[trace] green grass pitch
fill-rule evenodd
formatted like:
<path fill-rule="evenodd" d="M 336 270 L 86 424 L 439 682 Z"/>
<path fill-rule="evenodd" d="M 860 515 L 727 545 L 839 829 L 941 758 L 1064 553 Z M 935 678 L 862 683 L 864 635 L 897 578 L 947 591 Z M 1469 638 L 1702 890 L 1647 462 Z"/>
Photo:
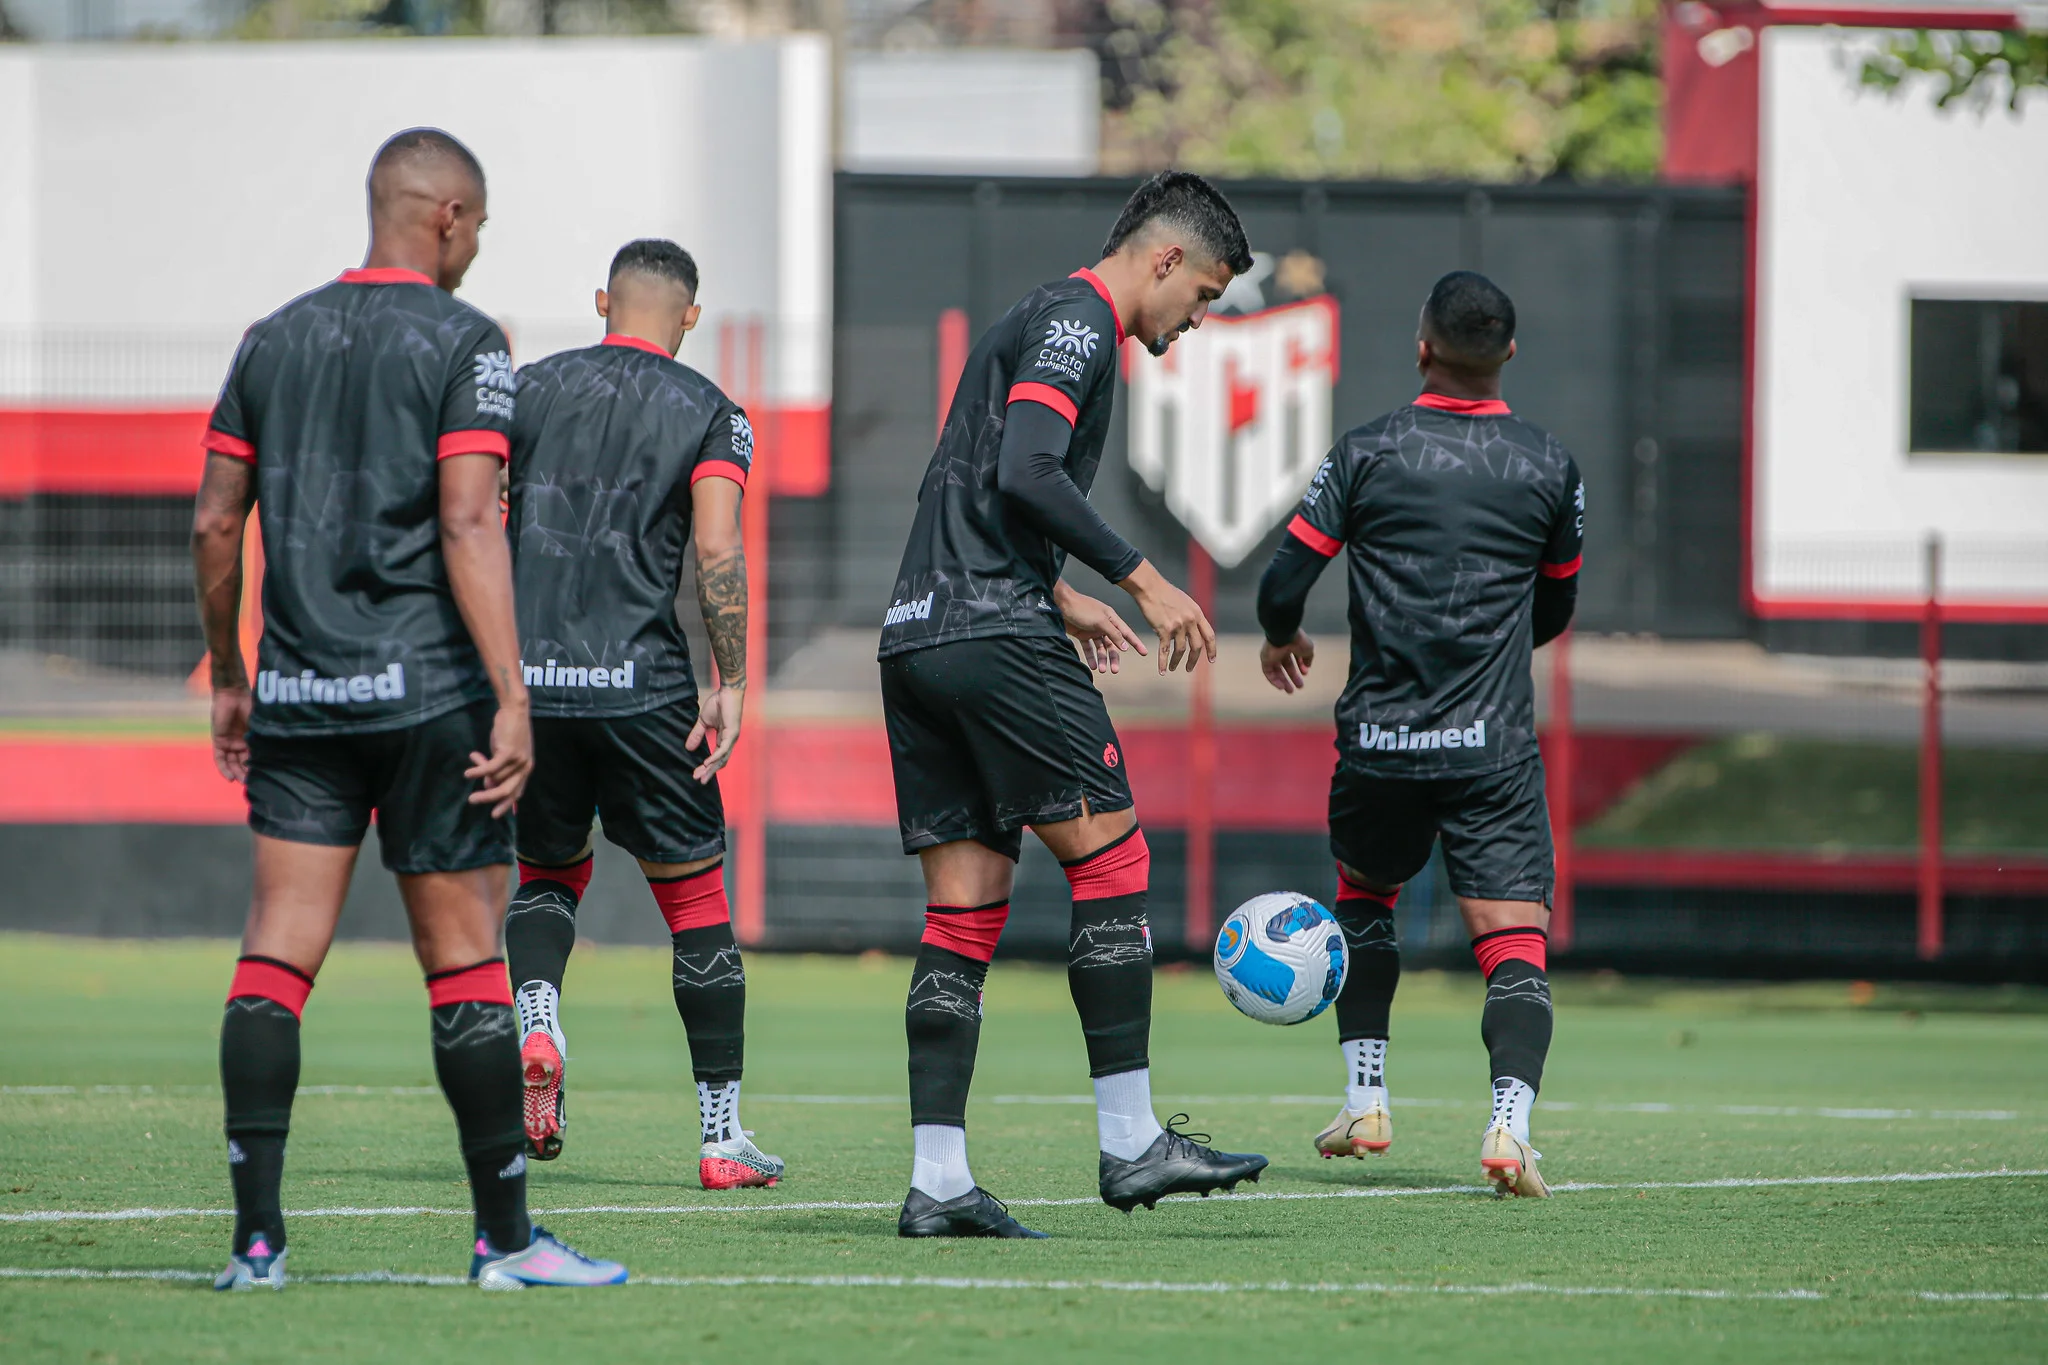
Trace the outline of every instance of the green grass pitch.
<path fill-rule="evenodd" d="M 1161 972 L 1152 1052 L 1161 1117 L 1184 1108 L 1225 1147 L 1266 1151 L 1274 1162 L 1253 1198 L 1172 1201 L 1125 1217 L 1094 1202 L 1094 1130 L 1080 1040 L 1060 971 L 1013 965 L 992 974 L 969 1137 L 976 1176 L 1056 1240 L 1040 1243 L 901 1243 L 892 1222 L 911 1164 L 904 1102 L 903 959 L 753 958 L 745 1120 L 791 1167 L 778 1188 L 713 1196 L 695 1185 L 696 1108 L 663 952 L 579 950 L 568 981 L 570 1127 L 562 1160 L 532 1169 L 532 1206 L 572 1243 L 628 1262 L 640 1284 L 580 1293 L 487 1295 L 454 1285 L 314 1281 L 347 1275 L 460 1276 L 469 1228 L 460 1212 L 306 1213 L 291 1219 L 293 1285 L 283 1294 L 212 1295 L 198 1280 L 224 1261 L 228 1202 L 215 1070 L 216 1029 L 233 948 L 220 942 L 109 943 L 0 936 L 7 1029 L 0 1074 L 0 1358 L 86 1360 L 956 1361 L 1671 1360 L 2043 1360 L 2048 1348 L 2048 1007 L 2037 992 L 1855 990 L 1842 984 L 1718 989 L 1567 975 L 1535 1136 L 1557 1199 L 1497 1202 L 1478 1189 L 1476 1153 L 1487 1100 L 1476 975 L 1412 974 L 1397 1003 L 1389 1074 L 1397 1104 L 1393 1153 L 1373 1162 L 1318 1160 L 1310 1138 L 1334 1109 L 1340 1076 L 1331 1022 L 1274 1030 L 1235 1016 L 1205 972 Z M 432 1086 L 424 992 L 403 948 L 361 945 L 336 952 L 306 1013 L 304 1073 L 284 1191 L 288 1210 L 459 1210 L 466 1204 L 449 1115 Z M 135 1208 L 166 1214 L 85 1221 L 38 1216 Z"/>

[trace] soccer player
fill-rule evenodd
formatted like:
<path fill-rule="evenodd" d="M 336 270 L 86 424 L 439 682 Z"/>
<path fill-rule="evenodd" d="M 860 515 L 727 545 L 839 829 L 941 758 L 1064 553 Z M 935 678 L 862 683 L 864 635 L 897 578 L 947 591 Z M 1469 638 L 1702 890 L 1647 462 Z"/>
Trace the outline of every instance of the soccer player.
<path fill-rule="evenodd" d="M 1143 645 L 1112 609 L 1060 581 L 1069 554 L 1125 589 L 1157 634 L 1161 674 L 1215 655 L 1214 633 L 1199 609 L 1102 520 L 1087 501 L 1110 422 L 1118 350 L 1128 334 L 1161 354 L 1251 262 L 1242 227 L 1226 199 L 1199 176 L 1169 171 L 1144 183 L 1124 207 L 1097 265 L 1031 291 L 981 338 L 968 359 L 924 482 L 878 649 L 903 848 L 921 858 L 929 904 L 906 1007 L 915 1162 L 898 1229 L 902 1236 L 1038 1237 L 974 1182 L 966 1157 L 964 1113 L 978 1042 L 983 984 L 1004 923 L 1025 825 L 1061 860 L 1073 892 L 1068 981 L 1081 1021 L 1098 1102 L 1100 1196 L 1123 1211 L 1175 1192 L 1230 1187 L 1265 1168 L 1265 1157 L 1217 1152 L 1154 1117 L 1148 1084 L 1152 946 L 1145 913 L 1150 856 L 1133 812 L 1124 754 L 1072 635 L 1100 668 Z"/>
<path fill-rule="evenodd" d="M 606 838 L 636 857 L 672 935 L 674 999 L 688 1036 L 701 1114 L 700 1181 L 706 1189 L 773 1185 L 784 1162 L 755 1148 L 738 1117 L 746 991 L 723 879 L 724 815 L 716 777 L 738 740 L 747 680 L 747 587 L 739 508 L 754 450 L 749 418 L 715 384 L 673 357 L 699 316 L 696 262 L 674 242 L 641 239 L 619 250 L 595 302 L 607 332 L 600 344 L 547 357 L 522 369 L 510 467 L 510 512 L 525 679 L 534 696 L 537 775 L 521 805 L 518 835 L 521 883 L 507 920 L 506 943 L 519 1012 L 529 1154 L 552 1160 L 562 1146 L 565 1043 L 558 1007 L 579 901 L 592 876 L 592 820 L 600 816 Z M 718 671 L 718 686 L 700 708 L 688 647 L 675 610 L 686 546 L 695 537 L 697 596 Z"/>
<path fill-rule="evenodd" d="M 1547 1197 L 1527 1128 L 1553 1029 L 1545 950 L 1554 859 L 1535 726 L 1530 650 L 1560 635 L 1572 618 L 1581 553 L 1585 491 L 1572 455 L 1551 435 L 1514 416 L 1501 397 L 1500 370 L 1514 354 L 1515 309 L 1506 294 L 1482 275 L 1457 271 L 1436 282 L 1422 311 L 1416 353 L 1423 389 L 1413 402 L 1344 435 L 1319 468 L 1259 588 L 1262 670 L 1282 693 L 1301 687 L 1315 648 L 1300 626 L 1308 591 L 1329 559 L 1349 548 L 1351 672 L 1336 709 L 1339 759 L 1330 797 L 1331 846 L 1339 868 L 1337 915 L 1352 946 L 1352 971 L 1335 1005 L 1348 1079 L 1345 1107 L 1315 1141 L 1326 1157 L 1384 1152 L 1392 1140 L 1384 1075 L 1389 1012 L 1400 970 L 1392 914 L 1401 885 L 1423 869 L 1437 838 L 1488 989 L 1481 1023 L 1493 1080 L 1493 1111 L 1482 1143 L 1481 1168 L 1503 1193 Z"/>
<path fill-rule="evenodd" d="M 328 949 L 372 811 L 385 865 L 397 875 L 428 992 L 435 1072 L 455 1116 L 476 1212 L 470 1278 L 486 1288 L 622 1283 L 625 1267 L 583 1256 L 528 1221 L 517 1043 L 509 977 L 497 950 L 512 850 L 510 815 L 533 766 L 527 694 L 519 673 L 511 568 L 498 507 L 498 482 L 515 404 L 506 336 L 492 320 L 451 297 L 476 254 L 486 208 L 484 173 L 468 150 L 444 132 L 413 128 L 379 149 L 367 180 L 372 235 L 366 262 L 254 324 L 244 336 L 211 418 L 192 538 L 199 603 L 211 660 L 213 747 L 222 776 L 245 783 L 254 843 L 254 896 L 220 1034 L 225 1126 L 236 1213 L 231 1259 L 216 1289 L 282 1288 L 287 1246 L 279 1189 L 300 1061 L 300 1017 Z M 252 502 L 261 509 L 264 626 L 253 698 L 237 640 L 243 537 Z"/>

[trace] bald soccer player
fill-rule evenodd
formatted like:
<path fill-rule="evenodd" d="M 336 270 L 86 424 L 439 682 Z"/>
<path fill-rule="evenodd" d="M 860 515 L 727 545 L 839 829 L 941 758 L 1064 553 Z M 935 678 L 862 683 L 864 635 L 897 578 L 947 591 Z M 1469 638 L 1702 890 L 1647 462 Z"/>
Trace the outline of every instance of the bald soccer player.
<path fill-rule="evenodd" d="M 225 1122 L 236 1215 L 230 1261 L 216 1289 L 282 1288 L 287 1248 L 279 1191 L 300 1059 L 300 1017 L 331 941 L 372 812 L 385 865 L 396 874 L 430 1001 L 435 1072 L 455 1116 L 476 1213 L 470 1279 L 488 1289 L 623 1283 L 624 1266 L 584 1257 L 527 1218 L 518 1046 L 508 973 L 498 951 L 513 844 L 511 814 L 534 766 L 528 697 L 520 675 L 511 565 L 497 497 L 516 400 L 507 339 L 494 321 L 452 297 L 476 255 L 487 203 L 483 170 L 463 144 L 437 129 L 408 129 L 378 150 L 368 180 L 371 239 L 366 262 L 252 325 L 239 346 L 204 440 L 208 455 L 192 531 L 197 593 L 211 660 L 213 749 L 222 776 L 246 785 L 254 847 L 254 894 L 220 1036 Z M 264 628 L 253 695 L 237 642 L 244 535 L 251 504 L 261 507 Z"/>

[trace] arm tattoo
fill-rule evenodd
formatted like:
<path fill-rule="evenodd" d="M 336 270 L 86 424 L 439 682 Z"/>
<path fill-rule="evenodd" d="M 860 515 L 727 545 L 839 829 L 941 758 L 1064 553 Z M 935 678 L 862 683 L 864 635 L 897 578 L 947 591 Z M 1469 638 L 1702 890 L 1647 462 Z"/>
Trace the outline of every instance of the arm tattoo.
<path fill-rule="evenodd" d="M 243 585 L 242 544 L 254 495 L 253 470 L 241 461 L 210 457 L 197 500 L 192 541 L 195 565 L 195 594 L 209 651 L 211 682 L 215 688 L 247 685 L 238 632 Z"/>
<path fill-rule="evenodd" d="M 701 558 L 697 570 L 697 597 L 718 669 L 722 686 L 744 691 L 747 683 L 747 661 L 746 654 L 748 615 L 747 567 L 743 547 L 736 546 L 729 550 Z"/>

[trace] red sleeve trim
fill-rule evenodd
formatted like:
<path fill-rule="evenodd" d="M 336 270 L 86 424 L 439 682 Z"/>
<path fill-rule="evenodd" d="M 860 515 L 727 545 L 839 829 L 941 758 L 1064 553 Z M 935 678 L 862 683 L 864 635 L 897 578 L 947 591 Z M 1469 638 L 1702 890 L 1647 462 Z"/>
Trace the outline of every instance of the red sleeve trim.
<path fill-rule="evenodd" d="M 255 448 L 250 442 L 210 428 L 202 439 L 202 446 L 206 450 L 253 462 L 257 459 Z"/>
<path fill-rule="evenodd" d="M 1562 563 L 1539 563 L 1539 572 L 1545 577 L 1555 579 L 1570 577 L 1578 573 L 1581 567 L 1583 555 Z"/>
<path fill-rule="evenodd" d="M 1326 558 L 1333 557 L 1343 548 L 1343 542 L 1326 534 L 1307 521 L 1304 516 L 1297 514 L 1288 526 L 1288 532 L 1315 552 Z"/>
<path fill-rule="evenodd" d="M 454 456 L 478 453 L 494 455 L 501 460 L 509 460 L 510 448 L 508 436 L 502 432 L 483 430 L 465 430 L 445 433 L 440 436 L 437 445 L 437 458 L 444 459 Z"/>
<path fill-rule="evenodd" d="M 1050 385 L 1032 382 L 1023 382 L 1013 385 L 1007 396 L 1007 402 L 1032 401 L 1047 407 L 1060 415 L 1070 426 L 1076 424 L 1078 416 L 1077 406 L 1065 393 Z"/>
<path fill-rule="evenodd" d="M 690 482 L 692 486 L 702 479 L 714 477 L 726 478 L 745 488 L 749 472 L 748 468 L 733 462 L 720 460 L 698 462 L 691 475 Z"/>

